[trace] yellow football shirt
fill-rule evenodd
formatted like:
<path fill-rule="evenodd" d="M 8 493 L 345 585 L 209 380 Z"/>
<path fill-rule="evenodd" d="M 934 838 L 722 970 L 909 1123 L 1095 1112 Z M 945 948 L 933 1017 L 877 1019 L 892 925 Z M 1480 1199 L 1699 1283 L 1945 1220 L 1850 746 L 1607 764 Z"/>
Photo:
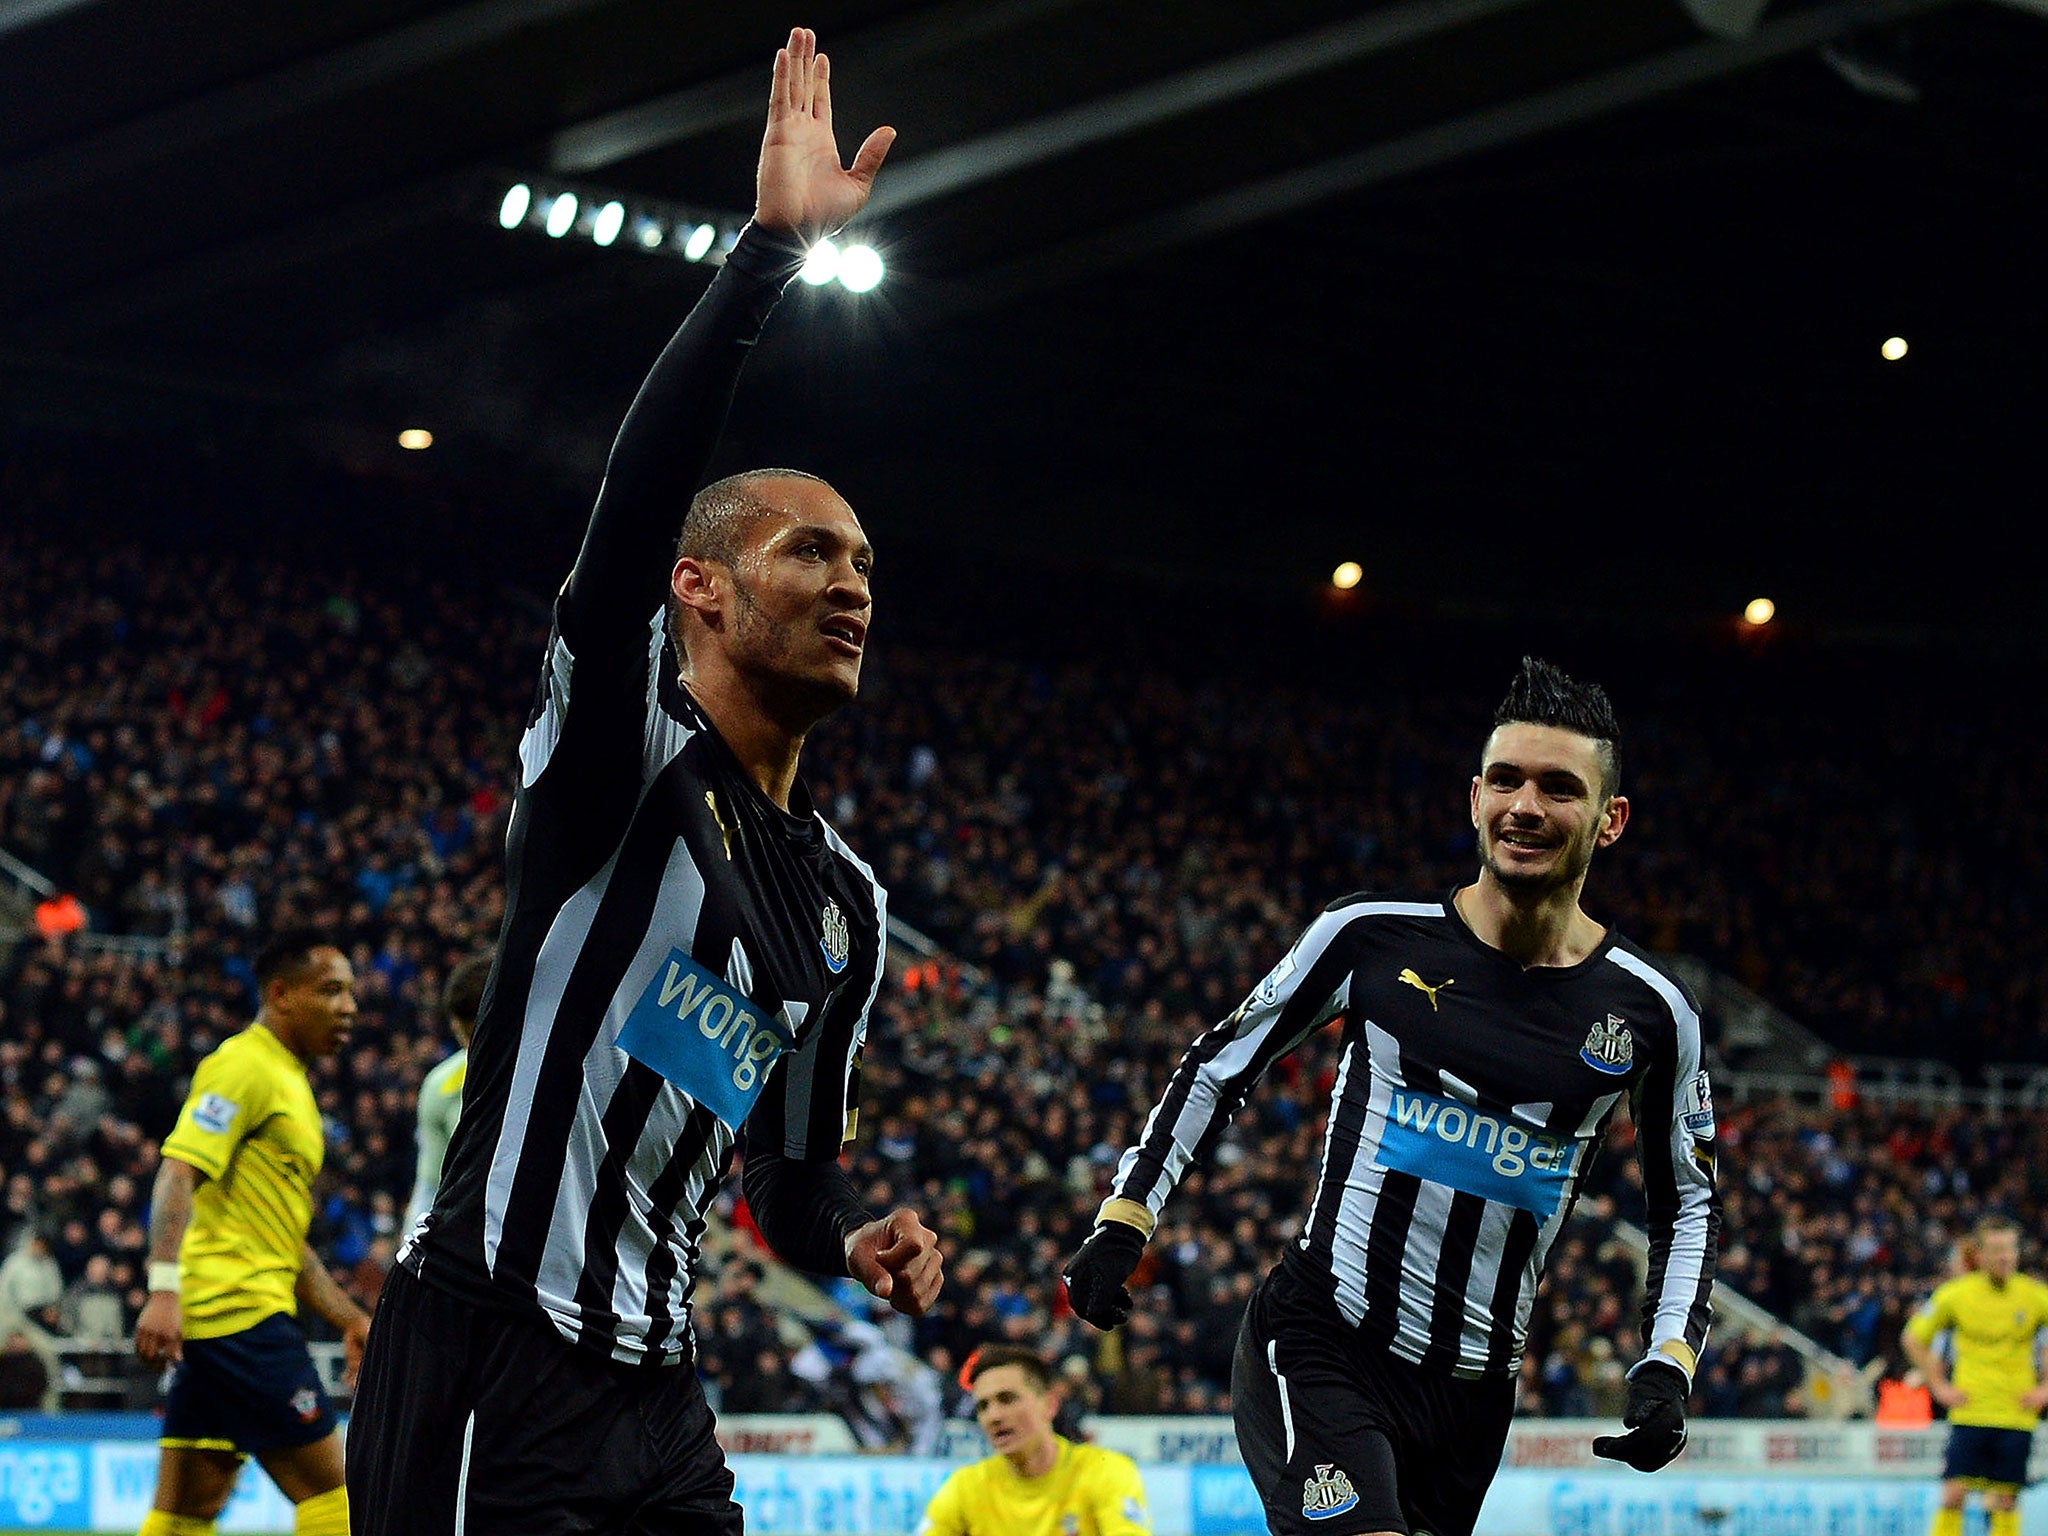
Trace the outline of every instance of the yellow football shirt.
<path fill-rule="evenodd" d="M 179 1256 L 184 1334 L 190 1338 L 213 1338 L 246 1330 L 274 1314 L 296 1312 L 295 1290 L 310 1222 L 312 1183 L 324 1160 L 323 1123 L 303 1064 L 264 1025 L 254 1024 L 226 1041 L 199 1064 L 190 1095 L 161 1151 L 204 1172 Z"/>
<path fill-rule="evenodd" d="M 1907 1324 L 1908 1333 L 1925 1345 L 1944 1332 L 1952 1333 L 1954 1356 L 1950 1374 L 1953 1383 L 1969 1400 L 1948 1414 L 1951 1424 L 2032 1431 L 2039 1416 L 2020 1404 L 2020 1398 L 2040 1384 L 2036 1368 L 2036 1333 L 2048 1325 L 2048 1287 L 2027 1275 L 2015 1274 L 2000 1287 L 1980 1270 L 1949 1281 L 1937 1288 L 1928 1302 Z"/>
<path fill-rule="evenodd" d="M 1075 1444 L 1059 1437 L 1059 1456 L 1052 1470 L 1037 1478 L 1021 1477 L 1005 1456 L 997 1455 L 954 1471 L 935 1495 L 919 1528 L 920 1536 L 1150 1536 L 1150 1521 L 1138 1468 L 1128 1456 L 1095 1446 Z"/>

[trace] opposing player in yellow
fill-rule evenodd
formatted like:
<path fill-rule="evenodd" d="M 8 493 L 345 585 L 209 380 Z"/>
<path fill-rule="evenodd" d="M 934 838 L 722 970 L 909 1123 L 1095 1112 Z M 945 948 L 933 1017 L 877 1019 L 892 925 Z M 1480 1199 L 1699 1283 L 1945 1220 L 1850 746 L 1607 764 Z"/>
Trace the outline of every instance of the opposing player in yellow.
<path fill-rule="evenodd" d="M 1992 1536 L 2019 1536 L 2017 1494 L 2026 1483 L 2034 1429 L 2048 1403 L 2048 1388 L 2037 1365 L 2036 1334 L 2048 1325 L 2048 1285 L 2018 1272 L 2019 1230 L 2010 1219 L 1993 1216 L 1980 1221 L 1975 1233 L 1979 1268 L 1940 1285 L 1902 1332 L 1902 1348 L 1926 1378 L 1931 1396 L 1948 1410 L 1950 1428 L 1938 1509 L 1930 1536 L 1962 1536 L 1965 1499 L 1972 1489 L 1982 1494 Z M 1954 1370 L 1948 1369 L 1933 1345 L 1943 1332 L 1952 1335 Z"/>
<path fill-rule="evenodd" d="M 1151 1527 L 1138 1468 L 1126 1455 L 1069 1441 L 1053 1432 L 1058 1400 L 1050 1367 L 1039 1355 L 1008 1345 L 979 1350 L 968 1369 L 978 1420 L 996 1454 L 951 1473 L 929 1505 L 918 1536 L 1149 1536 Z"/>
<path fill-rule="evenodd" d="M 353 972 L 346 955 L 315 935 L 279 935 L 263 950 L 255 965 L 261 1004 L 255 1021 L 201 1061 L 175 1127 L 163 1144 L 150 1209 L 149 1298 L 137 1322 L 136 1347 L 145 1363 L 175 1365 L 166 1399 L 157 1488 L 140 1536 L 210 1536 L 246 1456 L 253 1455 L 295 1507 L 296 1536 L 349 1536 L 341 1436 L 294 1314 L 307 1305 L 342 1332 L 352 1382 L 370 1321 L 334 1281 L 308 1244 L 313 1181 L 325 1158 L 322 1122 L 305 1064 L 340 1048 L 356 1012 Z"/>

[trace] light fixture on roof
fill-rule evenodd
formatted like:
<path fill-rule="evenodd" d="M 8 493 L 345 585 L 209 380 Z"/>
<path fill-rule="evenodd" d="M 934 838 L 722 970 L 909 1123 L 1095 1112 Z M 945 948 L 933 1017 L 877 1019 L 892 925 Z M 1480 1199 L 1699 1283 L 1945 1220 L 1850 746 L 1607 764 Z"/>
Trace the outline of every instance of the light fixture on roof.
<path fill-rule="evenodd" d="M 1331 585 L 1341 591 L 1348 591 L 1357 587 L 1363 579 L 1363 567 L 1357 561 L 1345 561 L 1338 565 L 1333 572 L 1331 578 Z"/>
<path fill-rule="evenodd" d="M 803 281 L 812 286 L 822 286 L 831 282 L 838 274 L 840 259 L 840 249 L 830 237 L 823 237 L 811 246 L 799 274 Z"/>
<path fill-rule="evenodd" d="M 532 205 L 532 190 L 526 183 L 515 183 L 506 192 L 501 202 L 498 216 L 501 227 L 509 230 L 517 228 L 525 219 Z"/>
<path fill-rule="evenodd" d="M 701 261 L 710 250 L 717 233 L 716 227 L 710 222 L 700 222 L 692 229 L 683 245 L 683 255 L 692 262 Z"/>
<path fill-rule="evenodd" d="M 643 249 L 653 251 L 660 247 L 666 235 L 664 226 L 660 219 L 643 214 L 636 216 L 633 222 L 633 240 Z"/>
<path fill-rule="evenodd" d="M 579 206 L 577 197 L 573 193 L 565 192 L 555 197 L 546 216 L 545 229 L 548 236 L 559 239 L 566 235 L 574 225 Z"/>
<path fill-rule="evenodd" d="M 1745 607 L 1743 616 L 1746 624 L 1754 628 L 1760 628 L 1772 622 L 1776 615 L 1775 601 L 1767 597 L 1758 597 L 1751 600 Z"/>
<path fill-rule="evenodd" d="M 625 208 L 621 202 L 614 200 L 603 205 L 595 216 L 592 229 L 592 239 L 599 247 L 608 247 L 615 242 L 622 230 L 625 222 Z"/>
<path fill-rule="evenodd" d="M 1909 350 L 1907 341 L 1901 336 L 1892 336 L 1883 342 L 1880 351 L 1885 360 L 1895 362 L 1904 358 Z"/>
<path fill-rule="evenodd" d="M 411 451 L 420 451 L 430 448 L 434 441 L 433 433 L 427 429 L 414 427 L 403 430 L 398 435 L 398 442 L 401 448 Z"/>
<path fill-rule="evenodd" d="M 836 275 L 841 285 L 851 292 L 864 293 L 871 291 L 882 281 L 886 269 L 881 255 L 870 245 L 860 243 L 848 246 L 840 253 Z"/>

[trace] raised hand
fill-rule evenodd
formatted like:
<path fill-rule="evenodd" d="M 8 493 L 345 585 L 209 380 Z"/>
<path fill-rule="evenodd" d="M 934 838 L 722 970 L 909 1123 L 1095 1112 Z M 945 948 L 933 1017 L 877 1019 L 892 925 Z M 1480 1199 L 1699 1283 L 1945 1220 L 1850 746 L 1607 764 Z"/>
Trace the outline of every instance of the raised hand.
<path fill-rule="evenodd" d="M 815 32 L 797 27 L 776 55 L 766 129 L 758 170 L 755 221 L 763 227 L 813 238 L 835 231 L 849 221 L 866 203 L 876 176 L 896 136 L 893 127 L 876 128 L 862 144 L 850 169 L 842 167 L 833 128 L 828 57 L 817 52 Z"/>

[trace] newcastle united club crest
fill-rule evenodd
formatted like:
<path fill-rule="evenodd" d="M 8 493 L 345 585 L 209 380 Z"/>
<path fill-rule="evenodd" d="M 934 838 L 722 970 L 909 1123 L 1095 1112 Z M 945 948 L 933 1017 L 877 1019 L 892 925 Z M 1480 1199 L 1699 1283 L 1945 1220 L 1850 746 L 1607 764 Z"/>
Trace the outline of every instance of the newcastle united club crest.
<path fill-rule="evenodd" d="M 1307 1520 L 1329 1519 L 1349 1511 L 1359 1503 L 1359 1495 L 1345 1472 L 1333 1464 L 1318 1463 L 1313 1476 L 1304 1481 L 1302 1511 Z"/>
<path fill-rule="evenodd" d="M 1609 1014 L 1602 1023 L 1594 1025 L 1581 1048 L 1581 1059 L 1592 1068 L 1607 1075 L 1623 1075 L 1631 1069 L 1633 1058 L 1633 1039 L 1624 1021 L 1617 1015 Z"/>
<path fill-rule="evenodd" d="M 845 916 L 835 901 L 828 899 L 823 910 L 820 946 L 829 970 L 835 975 L 844 971 L 849 961 L 850 949 L 850 932 Z"/>

